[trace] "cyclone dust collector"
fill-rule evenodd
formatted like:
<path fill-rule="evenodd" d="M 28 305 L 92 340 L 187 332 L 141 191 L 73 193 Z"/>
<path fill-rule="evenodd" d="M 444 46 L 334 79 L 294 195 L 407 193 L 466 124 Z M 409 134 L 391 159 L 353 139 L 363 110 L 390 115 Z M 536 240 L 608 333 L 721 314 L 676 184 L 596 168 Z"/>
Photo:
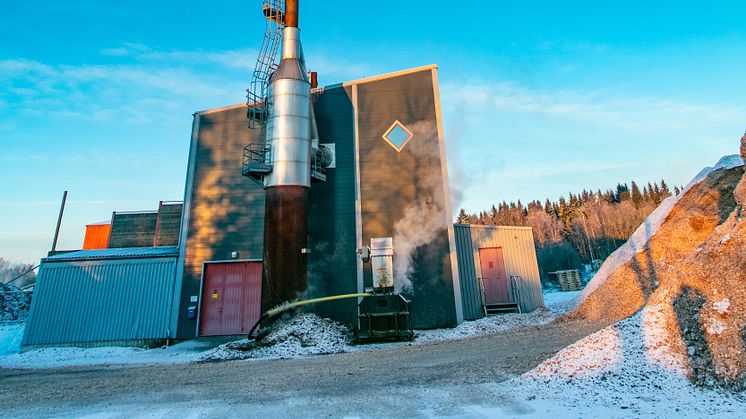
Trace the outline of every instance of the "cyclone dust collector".
<path fill-rule="evenodd" d="M 359 322 L 359 329 L 356 336 L 359 341 L 388 340 L 411 340 L 413 336 L 413 327 L 410 302 L 400 295 L 394 293 L 393 253 L 394 255 L 393 237 L 371 238 L 370 247 L 361 252 L 364 261 L 370 262 L 373 282 L 373 288 L 367 291 L 373 294 L 363 298 L 358 306 Z"/>
<path fill-rule="evenodd" d="M 308 195 L 312 180 L 325 180 L 323 169 L 332 162 L 331 150 L 318 145 L 318 136 L 311 103 L 311 81 L 307 72 L 302 50 L 298 25 L 298 0 L 278 1 L 264 1 L 264 13 L 268 22 L 268 28 L 254 74 L 254 79 L 248 97 L 249 126 L 265 125 L 265 142 L 250 145 L 244 151 L 244 174 L 262 182 L 265 192 L 264 251 L 263 257 L 264 267 L 262 287 L 262 307 L 269 308 L 297 298 L 307 290 L 307 225 Z M 277 66 L 274 58 L 281 38 L 281 60 Z"/>

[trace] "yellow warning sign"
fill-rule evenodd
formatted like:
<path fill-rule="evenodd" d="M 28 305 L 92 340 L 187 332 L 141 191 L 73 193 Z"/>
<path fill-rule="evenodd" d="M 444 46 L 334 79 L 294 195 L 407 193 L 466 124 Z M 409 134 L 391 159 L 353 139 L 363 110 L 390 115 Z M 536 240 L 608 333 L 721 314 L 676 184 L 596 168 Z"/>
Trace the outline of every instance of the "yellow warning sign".
<path fill-rule="evenodd" d="M 213 293 L 212 296 L 213 299 L 217 299 L 218 298 L 218 294 L 217 293 Z"/>

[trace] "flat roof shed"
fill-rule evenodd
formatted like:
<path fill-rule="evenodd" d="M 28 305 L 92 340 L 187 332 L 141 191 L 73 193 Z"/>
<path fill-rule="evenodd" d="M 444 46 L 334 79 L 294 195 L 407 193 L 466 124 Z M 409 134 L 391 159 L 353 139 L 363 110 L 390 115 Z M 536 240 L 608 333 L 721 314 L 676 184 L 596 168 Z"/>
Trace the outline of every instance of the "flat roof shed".
<path fill-rule="evenodd" d="M 46 346 L 103 346 L 118 345 L 161 346 L 175 334 L 171 322 L 178 251 L 178 247 L 150 247 L 85 250 L 55 255 L 42 260 L 22 343 L 23 350 Z"/>

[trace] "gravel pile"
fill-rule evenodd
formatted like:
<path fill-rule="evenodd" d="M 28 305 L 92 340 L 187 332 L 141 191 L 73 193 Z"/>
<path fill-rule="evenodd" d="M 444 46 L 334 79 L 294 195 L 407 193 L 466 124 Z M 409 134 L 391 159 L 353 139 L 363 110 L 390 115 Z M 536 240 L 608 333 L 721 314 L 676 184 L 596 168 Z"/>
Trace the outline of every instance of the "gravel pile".
<path fill-rule="evenodd" d="M 0 321 L 18 321 L 25 320 L 28 315 L 31 299 L 30 295 L 11 285 L 2 284 L 2 288 L 0 290 Z"/>

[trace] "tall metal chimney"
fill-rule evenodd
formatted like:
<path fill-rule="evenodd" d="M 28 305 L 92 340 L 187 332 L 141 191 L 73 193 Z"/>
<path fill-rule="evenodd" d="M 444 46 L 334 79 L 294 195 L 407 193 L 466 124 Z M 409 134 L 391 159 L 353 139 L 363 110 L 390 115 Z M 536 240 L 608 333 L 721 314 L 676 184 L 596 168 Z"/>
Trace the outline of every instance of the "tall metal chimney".
<path fill-rule="evenodd" d="M 287 0 L 282 41 L 282 60 L 270 79 L 267 97 L 269 107 L 266 128 L 266 143 L 270 150 L 273 167 L 271 173 L 264 176 L 264 186 L 266 194 L 264 233 L 264 271 L 262 293 L 262 305 L 265 309 L 296 298 L 306 290 L 307 252 L 307 218 L 308 192 L 311 185 L 311 157 L 312 149 L 310 129 L 310 98 L 311 86 L 307 76 L 300 41 L 298 25 L 298 0 Z"/>

